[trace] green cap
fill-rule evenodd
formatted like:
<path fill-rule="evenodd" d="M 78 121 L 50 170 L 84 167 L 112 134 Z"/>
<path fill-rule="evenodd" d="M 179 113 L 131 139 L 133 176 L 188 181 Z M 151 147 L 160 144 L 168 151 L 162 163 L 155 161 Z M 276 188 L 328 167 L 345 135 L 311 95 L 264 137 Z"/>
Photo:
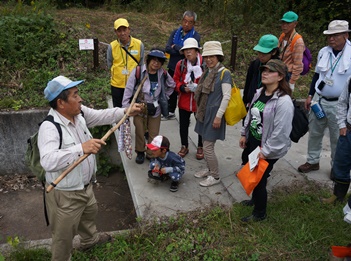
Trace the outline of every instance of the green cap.
<path fill-rule="evenodd" d="M 283 21 L 290 23 L 298 20 L 298 16 L 295 12 L 291 11 L 289 11 L 284 14 L 282 19 L 280 20 Z"/>
<path fill-rule="evenodd" d="M 258 51 L 262 53 L 267 53 L 271 52 L 274 48 L 278 47 L 278 38 L 275 36 L 271 34 L 266 34 L 268 35 L 263 35 L 260 39 L 258 43 L 253 49 L 253 50 Z"/>
<path fill-rule="evenodd" d="M 272 59 L 268 61 L 266 65 L 262 65 L 260 68 L 261 72 L 262 71 L 266 68 L 268 68 L 270 71 L 277 72 L 284 76 L 285 77 L 287 73 L 288 69 L 284 62 L 280 61 L 282 60 L 274 59 Z"/>

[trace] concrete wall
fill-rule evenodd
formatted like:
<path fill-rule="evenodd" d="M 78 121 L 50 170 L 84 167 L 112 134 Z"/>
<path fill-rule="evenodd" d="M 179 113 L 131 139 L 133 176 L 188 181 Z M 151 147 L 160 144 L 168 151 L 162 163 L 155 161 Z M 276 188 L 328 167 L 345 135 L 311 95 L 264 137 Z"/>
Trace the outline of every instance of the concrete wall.
<path fill-rule="evenodd" d="M 0 112 L 0 175 L 23 174 L 30 173 L 24 162 L 24 157 L 27 147 L 27 139 L 38 130 L 39 126 L 38 125 L 46 116 L 48 112 L 48 109 L 42 109 L 40 110 L 33 110 L 4 112 Z M 111 135 L 112 141 L 112 145 L 109 153 L 114 164 L 120 164 L 121 161 L 119 153 L 117 151 L 117 147 L 114 135 Z"/>

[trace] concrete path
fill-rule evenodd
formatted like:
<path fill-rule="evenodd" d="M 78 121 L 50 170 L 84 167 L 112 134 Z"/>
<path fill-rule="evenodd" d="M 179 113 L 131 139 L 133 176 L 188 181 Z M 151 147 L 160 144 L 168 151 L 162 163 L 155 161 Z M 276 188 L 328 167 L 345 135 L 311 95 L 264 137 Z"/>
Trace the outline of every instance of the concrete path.
<path fill-rule="evenodd" d="M 194 177 L 195 173 L 200 170 L 206 168 L 205 160 L 199 160 L 195 159 L 197 140 L 197 134 L 193 131 L 195 124 L 195 118 L 192 117 L 189 132 L 189 153 L 185 156 L 186 166 L 186 171 L 180 183 L 178 192 L 173 193 L 169 191 L 170 181 L 162 182 L 148 181 L 147 174 L 149 161 L 146 159 L 144 163 L 140 165 L 135 163 L 136 152 L 133 152 L 133 157 L 130 161 L 126 156 L 124 152 L 120 153 L 138 217 L 145 219 L 153 218 L 163 216 L 172 216 L 178 212 L 195 210 L 196 209 L 218 204 L 230 206 L 234 203 L 248 198 L 235 174 L 240 169 L 242 149 L 238 145 L 240 137 L 241 122 L 233 126 L 227 126 L 226 137 L 225 141 L 217 141 L 215 149 L 219 162 L 220 169 L 221 183 L 211 187 L 206 188 L 202 187 L 198 184 L 201 180 Z M 295 181 L 302 181 L 306 179 L 314 180 L 328 186 L 333 186 L 328 176 L 330 171 L 330 150 L 329 139 L 325 139 L 323 143 L 324 150 L 323 150 L 320 170 L 306 174 L 298 173 L 297 168 L 306 161 L 307 143 L 308 133 L 297 143 L 292 143 L 292 146 L 287 155 L 276 163 L 268 182 L 268 190 L 270 191 L 275 187 L 288 185 Z M 171 150 L 177 153 L 180 149 L 179 125 L 177 112 L 174 120 L 161 121 L 160 135 L 164 135 L 169 138 L 171 145 Z M 132 130 L 133 150 L 134 148 L 134 126 L 131 122 Z"/>

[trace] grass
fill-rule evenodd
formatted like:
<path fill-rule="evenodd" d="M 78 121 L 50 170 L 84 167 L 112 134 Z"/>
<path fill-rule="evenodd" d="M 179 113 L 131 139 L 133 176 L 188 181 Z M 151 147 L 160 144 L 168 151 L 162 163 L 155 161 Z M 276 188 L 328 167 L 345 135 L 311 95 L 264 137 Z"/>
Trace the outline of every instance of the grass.
<path fill-rule="evenodd" d="M 305 183 L 297 183 L 290 186 L 276 189 L 271 193 L 268 203 L 268 218 L 262 222 L 246 224 L 240 223 L 240 218 L 251 213 L 252 208 L 242 206 L 236 202 L 232 207 L 216 206 L 209 206 L 205 209 L 187 213 L 180 213 L 175 217 L 160 217 L 151 222 L 140 220 L 138 227 L 131 229 L 128 233 L 115 236 L 113 242 L 98 246 L 87 252 L 74 252 L 72 260 L 172 260 L 329 260 L 331 245 L 345 245 L 349 244 L 350 225 L 343 221 L 342 204 L 333 206 L 320 204 L 319 196 L 328 195 L 331 191 L 307 180 Z M 6 260 L 49 260 L 50 252 L 42 249 L 36 250 L 26 250 L 17 247 L 16 251 L 11 254 Z"/>

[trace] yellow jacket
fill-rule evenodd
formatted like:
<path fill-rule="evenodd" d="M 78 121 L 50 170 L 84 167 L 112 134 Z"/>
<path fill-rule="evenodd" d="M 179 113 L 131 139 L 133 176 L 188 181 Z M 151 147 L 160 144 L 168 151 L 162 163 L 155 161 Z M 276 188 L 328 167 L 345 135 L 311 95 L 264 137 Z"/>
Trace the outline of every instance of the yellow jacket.
<path fill-rule="evenodd" d="M 113 62 L 111 68 L 111 85 L 118 88 L 125 88 L 130 72 L 138 65 L 122 48 L 121 44 L 116 40 L 111 43 Z M 131 53 L 137 61 L 141 61 L 141 52 L 142 54 L 141 45 L 141 41 L 135 38 L 130 37 L 130 43 L 128 49 L 129 53 Z"/>

